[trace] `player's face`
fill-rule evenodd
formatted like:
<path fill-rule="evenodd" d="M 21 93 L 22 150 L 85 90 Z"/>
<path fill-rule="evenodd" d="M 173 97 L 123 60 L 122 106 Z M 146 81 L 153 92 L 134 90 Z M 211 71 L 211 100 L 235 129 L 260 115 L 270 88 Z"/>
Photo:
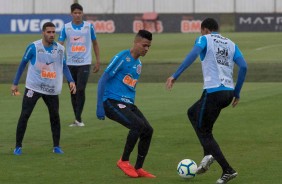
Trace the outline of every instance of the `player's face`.
<path fill-rule="evenodd" d="M 52 44 L 55 38 L 55 33 L 56 35 L 55 31 L 55 27 L 46 27 L 46 29 L 47 30 L 43 31 L 43 38 L 44 42 L 46 42 L 48 44 Z"/>
<path fill-rule="evenodd" d="M 71 15 L 73 18 L 73 22 L 76 24 L 80 24 L 82 21 L 83 16 L 83 12 L 81 10 L 77 9 L 75 9 L 71 14 Z"/>
<path fill-rule="evenodd" d="M 151 41 L 144 38 L 136 38 L 135 43 L 135 49 L 137 53 L 137 55 L 141 56 L 145 56 L 149 49 L 151 45 Z"/>

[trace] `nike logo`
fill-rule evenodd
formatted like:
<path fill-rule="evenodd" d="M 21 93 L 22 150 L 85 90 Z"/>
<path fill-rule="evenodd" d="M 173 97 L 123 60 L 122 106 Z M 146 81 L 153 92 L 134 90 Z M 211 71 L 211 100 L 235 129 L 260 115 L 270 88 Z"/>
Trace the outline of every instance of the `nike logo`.
<path fill-rule="evenodd" d="M 74 41 L 78 41 L 76 40 L 80 39 L 80 37 L 76 37 L 75 39 L 74 37 Z"/>
<path fill-rule="evenodd" d="M 46 62 L 46 65 L 49 65 L 55 62 L 53 61 L 49 62 Z"/>

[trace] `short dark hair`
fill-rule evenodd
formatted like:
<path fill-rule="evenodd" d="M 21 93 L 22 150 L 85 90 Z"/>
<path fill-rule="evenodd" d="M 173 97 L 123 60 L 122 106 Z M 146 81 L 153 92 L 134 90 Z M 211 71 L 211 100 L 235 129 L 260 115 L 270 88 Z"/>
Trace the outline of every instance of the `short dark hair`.
<path fill-rule="evenodd" d="M 76 9 L 78 9 L 82 11 L 83 11 L 83 7 L 78 3 L 73 3 L 70 8 L 71 8 L 71 12 L 72 12 Z"/>
<path fill-rule="evenodd" d="M 216 31 L 216 33 L 219 29 L 219 26 L 216 20 L 212 18 L 207 18 L 203 20 L 201 24 L 201 29 L 206 28 L 211 31 Z"/>
<path fill-rule="evenodd" d="M 47 22 L 43 24 L 42 30 L 45 31 L 47 27 L 55 27 L 55 25 L 51 22 Z"/>
<path fill-rule="evenodd" d="M 139 31 L 136 36 L 137 38 L 138 36 L 146 39 L 147 39 L 151 41 L 152 39 L 152 33 L 146 30 L 139 30 Z"/>

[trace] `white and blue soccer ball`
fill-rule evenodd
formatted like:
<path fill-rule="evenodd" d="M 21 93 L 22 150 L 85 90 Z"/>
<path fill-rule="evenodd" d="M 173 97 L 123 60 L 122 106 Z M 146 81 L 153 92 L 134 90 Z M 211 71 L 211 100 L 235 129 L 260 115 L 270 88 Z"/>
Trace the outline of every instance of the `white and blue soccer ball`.
<path fill-rule="evenodd" d="M 177 167 L 177 172 L 180 177 L 185 178 L 194 178 L 196 176 L 197 166 L 197 165 L 193 160 L 189 159 L 185 159 L 181 161 L 180 161 Z"/>

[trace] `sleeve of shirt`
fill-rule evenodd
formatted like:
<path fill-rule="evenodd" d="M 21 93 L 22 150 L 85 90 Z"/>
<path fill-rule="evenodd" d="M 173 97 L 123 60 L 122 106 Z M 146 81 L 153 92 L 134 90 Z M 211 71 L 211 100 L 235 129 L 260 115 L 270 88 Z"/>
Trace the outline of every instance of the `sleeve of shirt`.
<path fill-rule="evenodd" d="M 124 61 L 119 59 L 122 57 L 118 54 L 119 55 L 115 55 L 112 59 L 110 63 L 106 69 L 105 72 L 109 74 L 111 77 L 114 76 L 121 67 Z"/>
<path fill-rule="evenodd" d="M 27 48 L 23 57 L 19 66 L 15 77 L 13 83 L 14 85 L 18 85 L 20 78 L 22 75 L 28 62 L 32 60 L 33 57 L 35 57 L 35 46 L 34 44 L 30 44 Z M 31 64 L 34 64 L 34 60 L 33 63 Z"/>
<path fill-rule="evenodd" d="M 182 73 L 184 71 L 194 62 L 203 49 L 200 46 L 196 45 L 192 48 L 191 52 L 186 56 L 186 57 L 182 63 L 177 70 L 172 76 L 174 79 L 177 79 Z"/>
<path fill-rule="evenodd" d="M 63 42 L 65 41 L 66 37 L 66 35 L 65 26 L 64 26 L 60 33 L 60 35 L 58 39 L 58 41 Z"/>
<path fill-rule="evenodd" d="M 195 45 L 193 46 L 197 46 L 203 49 L 206 48 L 207 44 L 207 40 L 205 36 L 201 36 L 197 38 L 195 42 Z"/>
<path fill-rule="evenodd" d="M 247 71 L 247 64 L 245 60 L 242 55 L 238 57 L 237 56 L 236 60 L 233 61 L 238 65 L 239 69 L 238 74 L 236 85 L 234 91 L 234 95 L 236 98 L 240 98 L 240 92 L 242 87 L 245 80 L 245 78 Z"/>
<path fill-rule="evenodd" d="M 109 74 L 106 72 L 105 71 L 101 77 L 98 82 L 97 93 L 97 105 L 96 114 L 99 119 L 104 118 L 105 114 L 103 104 L 103 99 L 105 88 L 106 85 L 108 80 L 111 78 Z"/>
<path fill-rule="evenodd" d="M 68 82 L 74 82 L 74 81 L 68 67 L 66 63 L 65 57 L 64 56 L 63 65 L 63 72 Z"/>
<path fill-rule="evenodd" d="M 91 40 L 93 41 L 97 39 L 96 36 L 95 30 L 93 25 L 92 23 L 90 27 L 91 33 Z"/>
<path fill-rule="evenodd" d="M 237 58 L 242 57 L 243 57 L 242 53 L 238 47 L 239 46 L 235 45 L 235 53 L 233 58 L 234 62 Z"/>

